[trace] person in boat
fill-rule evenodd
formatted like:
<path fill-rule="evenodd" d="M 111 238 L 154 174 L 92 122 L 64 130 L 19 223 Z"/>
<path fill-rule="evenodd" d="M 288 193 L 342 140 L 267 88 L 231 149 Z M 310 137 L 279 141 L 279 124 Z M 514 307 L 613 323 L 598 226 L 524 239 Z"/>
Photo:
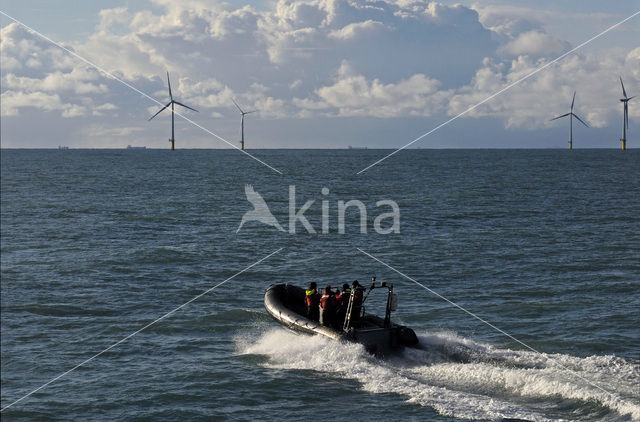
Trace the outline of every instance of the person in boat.
<path fill-rule="evenodd" d="M 362 309 L 363 299 L 364 293 L 364 289 L 356 279 L 352 284 L 352 288 L 354 292 L 353 306 L 351 316 L 351 321 L 356 321 L 359 319 Z"/>
<path fill-rule="evenodd" d="M 319 301 L 320 310 L 319 308 L 319 321 L 322 325 L 329 326 L 333 326 L 335 322 L 336 308 L 336 299 L 334 295 L 330 285 L 329 285 L 324 288 L 324 293 Z"/>
<path fill-rule="evenodd" d="M 340 306 L 344 306 L 346 308 L 351 293 L 351 289 L 347 283 L 343 283 L 342 290 L 336 297 L 337 304 L 340 308 Z"/>
<path fill-rule="evenodd" d="M 321 296 L 317 291 L 317 282 L 311 282 L 309 287 L 306 291 L 305 298 L 305 303 L 307 311 L 307 318 L 313 321 L 318 321 L 319 317 L 319 304 Z"/>
<path fill-rule="evenodd" d="M 351 294 L 351 289 L 347 283 L 343 283 L 342 290 L 336 297 L 336 321 L 337 325 L 342 326 L 346 315 L 346 311 L 348 306 L 349 298 Z"/>

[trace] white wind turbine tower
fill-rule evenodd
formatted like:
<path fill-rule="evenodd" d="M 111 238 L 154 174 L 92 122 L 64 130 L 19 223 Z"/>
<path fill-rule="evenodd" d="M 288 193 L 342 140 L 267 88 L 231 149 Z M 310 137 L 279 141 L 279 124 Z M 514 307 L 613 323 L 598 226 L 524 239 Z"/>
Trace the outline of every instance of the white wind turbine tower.
<path fill-rule="evenodd" d="M 240 112 L 241 114 L 241 149 L 244 150 L 245 143 L 244 140 L 244 119 L 245 115 L 252 113 L 253 113 L 258 110 L 247 111 L 247 112 L 241 109 L 241 108 L 236 102 L 233 98 L 232 100 L 233 102 Z"/>
<path fill-rule="evenodd" d="M 170 102 L 166 105 L 150 118 L 148 120 L 150 121 L 168 107 L 171 106 L 171 139 L 168 140 L 171 142 L 171 150 L 173 151 L 175 148 L 174 125 L 174 104 L 176 104 L 191 110 L 198 112 L 198 111 L 177 101 L 173 100 L 168 70 L 167 72 L 167 76 L 169 93 L 170 97 Z"/>
<path fill-rule="evenodd" d="M 583 124 L 587 127 L 589 127 L 588 124 L 581 120 L 577 115 L 573 113 L 574 102 L 575 102 L 576 91 L 574 91 L 573 99 L 571 105 L 570 112 L 556 117 L 550 120 L 554 120 L 568 116 L 570 117 L 570 135 L 569 148 L 571 151 L 572 147 L 572 121 L 573 117 L 574 117 Z"/>
<path fill-rule="evenodd" d="M 622 85 L 622 90 L 624 98 L 619 100 L 624 103 L 623 110 L 623 135 L 621 140 L 622 144 L 622 150 L 626 150 L 626 135 L 628 127 L 628 101 L 636 97 L 635 96 L 631 97 L 627 96 L 621 77 L 620 76 L 621 87 Z"/>

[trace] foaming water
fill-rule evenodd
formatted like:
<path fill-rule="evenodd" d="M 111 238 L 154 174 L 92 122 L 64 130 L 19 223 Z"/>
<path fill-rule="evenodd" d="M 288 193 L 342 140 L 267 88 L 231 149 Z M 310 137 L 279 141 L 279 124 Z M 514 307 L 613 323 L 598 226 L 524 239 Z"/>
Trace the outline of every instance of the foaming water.
<path fill-rule="evenodd" d="M 551 355 L 497 348 L 487 344 L 478 343 L 447 332 L 423 333 L 419 335 L 423 349 L 406 349 L 401 356 L 382 361 L 373 357 L 359 344 L 337 342 L 318 336 L 299 335 L 279 328 L 257 331 L 249 331 L 235 338 L 239 354 L 265 355 L 268 359 L 263 365 L 268 368 L 292 370 L 312 370 L 358 381 L 365 391 L 373 393 L 394 393 L 405 397 L 408 402 L 434 409 L 443 416 L 471 419 L 492 420 L 507 418 L 541 421 L 558 419 L 558 414 L 566 412 L 567 404 L 575 406 L 574 417 L 580 419 L 600 418 L 640 420 L 638 386 L 640 366 L 612 356 L 598 356 L 583 358 L 560 354 Z"/>

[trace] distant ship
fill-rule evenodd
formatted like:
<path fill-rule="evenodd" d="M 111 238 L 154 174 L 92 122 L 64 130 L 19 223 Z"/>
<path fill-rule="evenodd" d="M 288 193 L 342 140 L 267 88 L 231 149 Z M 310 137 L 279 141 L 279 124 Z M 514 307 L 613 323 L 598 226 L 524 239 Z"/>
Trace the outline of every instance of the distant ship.
<path fill-rule="evenodd" d="M 67 146 L 58 146 L 58 149 L 61 150 L 67 150 L 70 148 Z"/>
<path fill-rule="evenodd" d="M 129 145 L 128 144 L 127 149 L 133 149 L 137 150 L 142 149 L 146 149 L 146 146 L 135 146 Z"/>
<path fill-rule="evenodd" d="M 364 150 L 368 149 L 369 148 L 365 146 L 363 147 L 353 146 L 349 145 L 348 148 L 350 150 L 354 149 L 359 150 L 365 149 Z"/>

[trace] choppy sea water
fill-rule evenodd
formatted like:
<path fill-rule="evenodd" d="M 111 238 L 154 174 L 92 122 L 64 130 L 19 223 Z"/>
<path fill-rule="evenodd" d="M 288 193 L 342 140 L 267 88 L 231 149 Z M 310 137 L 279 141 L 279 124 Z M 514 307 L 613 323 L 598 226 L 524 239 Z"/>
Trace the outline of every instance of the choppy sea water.
<path fill-rule="evenodd" d="M 232 150 L 1 150 L 1 238 L 2 408 L 161 316 L 278 249 L 278 253 L 2 412 L 5 420 L 274 420 L 279 419 L 428 420 L 640 420 L 640 152 L 633 150 L 422 150 L 404 151 L 359 176 L 355 173 L 388 153 L 380 150 L 253 151 L 258 157 L 283 172 L 282 176 Z M 403 355 L 385 360 L 370 357 L 360 346 L 296 335 L 281 328 L 267 316 L 262 304 L 264 289 L 273 282 L 336 284 L 374 276 L 393 283 L 401 301 L 393 319 L 414 328 L 426 350 L 406 350 Z M 299 224 L 295 235 L 252 221 L 236 232 L 243 214 L 251 208 L 244 191 L 247 183 L 260 193 L 281 225 L 288 229 L 290 185 L 295 185 L 298 210 L 307 199 L 315 201 L 305 214 L 318 233 L 310 234 Z M 396 200 L 401 212 L 400 234 L 381 235 L 372 230 L 379 200 Z M 533 352 L 356 250 L 370 253 L 540 352 Z M 346 215 L 346 234 L 338 233 L 338 201 L 361 200 L 367 207 L 367 233 L 362 234 L 355 210 Z M 322 201 L 328 201 L 329 233 L 322 233 Z"/>

